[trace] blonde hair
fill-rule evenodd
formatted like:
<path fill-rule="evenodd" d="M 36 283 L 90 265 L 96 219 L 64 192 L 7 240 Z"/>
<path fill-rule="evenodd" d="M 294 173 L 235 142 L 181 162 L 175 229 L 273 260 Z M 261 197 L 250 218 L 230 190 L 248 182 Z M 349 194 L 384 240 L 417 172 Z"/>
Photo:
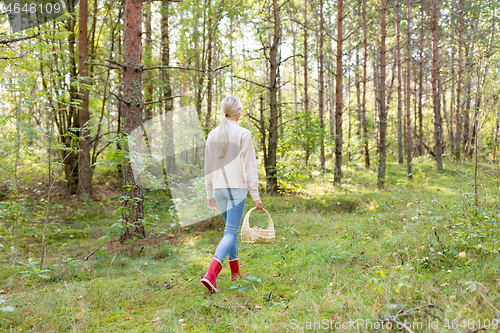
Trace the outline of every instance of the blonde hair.
<path fill-rule="evenodd" d="M 228 121 L 225 116 L 233 117 L 238 114 L 241 113 L 242 105 L 241 101 L 237 97 L 231 96 L 227 96 L 222 100 L 221 105 L 221 114 L 220 123 L 217 128 L 217 132 L 215 138 L 217 145 L 218 157 L 221 158 L 225 156 L 227 152 L 228 146 L 228 135 L 229 137 L 228 128 Z"/>

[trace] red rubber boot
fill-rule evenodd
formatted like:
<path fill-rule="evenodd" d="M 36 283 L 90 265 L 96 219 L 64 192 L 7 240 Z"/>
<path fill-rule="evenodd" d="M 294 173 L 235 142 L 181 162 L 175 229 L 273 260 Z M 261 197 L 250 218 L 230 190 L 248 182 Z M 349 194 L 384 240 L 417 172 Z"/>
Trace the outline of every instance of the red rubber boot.
<path fill-rule="evenodd" d="M 237 279 L 237 277 L 244 278 L 242 277 L 246 277 L 246 275 L 241 273 L 240 274 L 239 265 L 238 259 L 233 259 L 235 260 L 229 260 L 229 263 L 231 271 L 231 281 L 233 281 Z"/>
<path fill-rule="evenodd" d="M 216 279 L 218 275 L 222 268 L 221 264 L 218 260 L 214 258 L 211 262 L 207 272 L 204 277 L 200 280 L 208 289 L 211 292 L 218 292 L 220 291 L 217 286 L 216 283 Z"/>

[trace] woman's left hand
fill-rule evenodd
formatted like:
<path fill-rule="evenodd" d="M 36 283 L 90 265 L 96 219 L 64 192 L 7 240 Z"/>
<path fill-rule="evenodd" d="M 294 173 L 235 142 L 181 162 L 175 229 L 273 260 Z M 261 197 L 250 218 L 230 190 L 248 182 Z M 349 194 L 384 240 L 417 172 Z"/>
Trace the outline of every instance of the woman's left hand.
<path fill-rule="evenodd" d="M 216 201 L 215 199 L 208 199 L 207 202 L 208 208 L 212 210 L 216 210 L 217 206 Z"/>

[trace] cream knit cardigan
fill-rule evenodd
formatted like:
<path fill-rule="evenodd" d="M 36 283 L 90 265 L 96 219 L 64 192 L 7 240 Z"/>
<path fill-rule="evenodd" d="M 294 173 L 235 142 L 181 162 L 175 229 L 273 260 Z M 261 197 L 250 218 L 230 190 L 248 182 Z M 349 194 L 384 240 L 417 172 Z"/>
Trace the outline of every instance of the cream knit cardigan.
<path fill-rule="evenodd" d="M 258 188 L 258 172 L 256 158 L 250 131 L 237 125 L 236 121 L 228 120 L 228 141 L 229 143 L 228 152 L 224 158 L 218 158 L 215 140 L 216 134 L 216 130 L 212 130 L 208 135 L 207 142 L 205 149 L 205 182 L 207 195 L 208 199 L 213 199 L 213 189 L 232 188 L 247 188 L 254 201 L 260 200 Z"/>

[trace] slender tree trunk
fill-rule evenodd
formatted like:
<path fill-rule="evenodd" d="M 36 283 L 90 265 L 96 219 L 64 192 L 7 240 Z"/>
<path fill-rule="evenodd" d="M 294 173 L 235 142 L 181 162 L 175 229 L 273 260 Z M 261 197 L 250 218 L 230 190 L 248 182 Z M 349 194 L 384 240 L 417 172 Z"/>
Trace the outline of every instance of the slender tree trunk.
<path fill-rule="evenodd" d="M 442 128 L 442 122 L 440 108 L 440 103 L 438 61 L 438 37 L 437 33 L 439 17 L 440 17 L 441 0 L 431 0 L 431 21 L 432 43 L 432 66 L 431 70 L 432 80 L 433 104 L 434 116 L 434 129 L 435 151 L 435 155 L 437 167 L 438 170 L 443 170 L 442 153 L 443 149 Z"/>
<path fill-rule="evenodd" d="M 80 136 L 78 129 L 80 123 L 79 118 L 79 112 L 78 108 L 75 104 L 81 97 L 75 85 L 71 84 L 69 89 L 69 93 L 71 102 L 67 107 L 67 112 L 63 109 L 67 106 L 61 106 L 61 111 L 59 125 L 60 140 L 65 149 L 60 150 L 60 155 L 64 165 L 65 177 L 70 195 L 77 194 L 78 188 L 78 177 L 79 173 L 78 159 L 79 157 L 76 151 L 73 136 Z M 75 21 L 69 18 L 67 22 L 69 31 L 68 40 L 68 47 L 70 62 L 70 69 L 69 74 L 71 83 L 77 82 L 78 78 L 76 60 L 78 56 L 75 51 Z M 68 156 L 68 149 L 70 151 Z"/>
<path fill-rule="evenodd" d="M 165 156 L 165 171 L 167 175 L 174 174 L 176 173 L 176 160 L 174 147 L 173 126 L 173 99 L 168 99 L 163 102 L 163 115 L 159 115 L 162 122 L 162 127 L 165 138 L 166 145 Z M 163 66 L 169 66 L 170 64 L 169 12 L 169 1 L 162 2 L 161 17 L 161 46 L 162 50 L 161 55 L 161 62 Z M 162 69 L 161 76 L 163 84 L 163 98 L 168 98 L 172 96 L 172 92 L 170 80 L 170 73 L 168 69 Z"/>
<path fill-rule="evenodd" d="M 400 40 L 400 5 L 398 0 L 395 0 L 396 24 L 396 53 L 397 75 L 398 81 L 397 96 L 398 100 L 397 113 L 398 135 L 397 137 L 398 151 L 398 164 L 404 164 L 403 143 L 403 135 L 402 126 L 403 122 L 402 115 L 402 73 L 401 64 L 400 47 L 401 49 Z"/>
<path fill-rule="evenodd" d="M 462 84 L 463 62 L 463 41 L 464 19 L 464 4 L 465 0 L 460 0 L 459 19 L 459 27 L 458 66 L 458 73 L 456 93 L 456 113 L 455 120 L 456 124 L 455 128 L 456 128 L 455 136 L 454 140 L 455 144 L 454 155 L 456 160 L 460 160 L 461 148 L 462 125 L 461 112 L 462 108 L 461 93 Z"/>
<path fill-rule="evenodd" d="M 342 178 L 342 146 L 343 142 L 342 131 L 342 73 L 343 69 L 342 62 L 343 24 L 343 0 L 337 0 L 337 44 L 336 67 L 336 96 L 335 129 L 336 129 L 335 136 L 335 156 L 334 179 L 334 183 L 339 184 Z"/>
<path fill-rule="evenodd" d="M 424 65 L 423 53 L 424 45 L 424 9 L 423 2 L 421 2 L 420 9 L 421 9 L 420 32 L 420 39 L 419 62 L 419 77 L 418 100 L 418 135 L 417 152 L 418 156 L 422 156 L 424 152 L 423 141 L 423 79 L 424 73 L 423 69 Z"/>
<path fill-rule="evenodd" d="M 364 156 L 365 168 L 369 170 L 370 164 L 369 145 L 368 137 L 366 111 L 366 103 L 367 81 L 367 61 L 368 57 L 367 44 L 367 30 L 366 7 L 366 0 L 362 0 L 362 10 L 363 32 L 363 52 L 364 56 L 363 61 L 363 82 L 361 118 L 363 138 Z"/>
<path fill-rule="evenodd" d="M 213 95 L 213 73 L 211 72 L 213 68 L 213 51 L 214 47 L 213 42 L 213 36 L 215 33 L 215 27 L 213 27 L 213 21 L 211 17 L 209 17 L 209 29 L 207 51 L 207 70 L 210 74 L 207 80 L 207 112 L 205 120 L 205 125 L 206 133 L 208 134 L 211 128 L 211 124 L 210 123 L 212 111 Z"/>
<path fill-rule="evenodd" d="M 381 190 L 385 188 L 385 178 L 386 156 L 386 152 L 387 148 L 386 143 L 387 113 L 386 109 L 385 92 L 386 66 L 386 17 L 387 9 L 385 0 L 381 0 L 381 34 L 380 38 L 381 42 L 380 53 L 380 72 L 379 85 L 380 89 L 379 98 L 379 126 L 380 130 L 379 151 L 378 180 L 377 188 Z"/>
<path fill-rule="evenodd" d="M 144 64 L 147 67 L 152 66 L 152 28 L 151 24 L 152 18 L 152 4 L 151 0 L 147 0 L 146 3 L 144 16 L 145 28 L 145 41 Z M 144 100 L 146 103 L 153 101 L 153 76 L 151 71 L 147 71 L 144 76 Z M 153 108 L 152 104 L 147 104 L 145 107 L 145 122 L 153 118 Z"/>
<path fill-rule="evenodd" d="M 303 101 L 304 105 L 305 123 L 306 135 L 305 146 L 305 164 L 307 167 L 309 158 L 311 153 L 310 148 L 310 142 L 309 135 L 308 131 L 310 118 L 309 115 L 309 107 L 308 84 L 308 31 L 307 26 L 308 22 L 307 11 L 307 0 L 304 0 L 304 94 Z"/>
<path fill-rule="evenodd" d="M 329 104 L 329 126 L 330 138 L 333 139 L 335 138 L 335 113 L 334 82 L 333 75 L 329 74 L 328 73 L 329 89 L 329 97 L 330 95 Z M 334 61 L 330 61 L 331 64 Z"/>
<path fill-rule="evenodd" d="M 325 158 L 324 135 L 324 77 L 324 28 L 323 5 L 323 0 L 320 0 L 320 18 L 319 41 L 319 74 L 318 105 L 318 109 L 320 121 L 320 128 L 321 132 L 320 137 L 320 165 L 322 170 L 325 170 Z"/>
<path fill-rule="evenodd" d="M 496 161 L 496 153 L 499 148 L 498 148 L 500 132 L 500 99 L 499 97 L 498 101 L 496 117 L 496 125 L 495 127 L 496 129 L 494 137 L 494 143 L 492 159 L 494 161 Z"/>
<path fill-rule="evenodd" d="M 120 139 L 123 137 L 122 125 L 123 111 L 123 104 L 124 104 L 122 100 L 118 100 L 117 103 L 117 137 Z M 122 44 L 122 38 L 120 33 L 118 39 L 118 55 L 121 59 L 123 53 Z M 117 173 L 119 178 L 123 180 L 123 164 L 118 162 L 117 167 Z M 119 75 L 119 96 L 123 96 L 123 75 Z M 117 151 L 122 152 L 121 141 L 122 140 L 117 140 L 116 147 Z M 123 182 L 122 185 L 123 187 Z"/>
<path fill-rule="evenodd" d="M 265 166 L 267 183 L 266 184 L 266 192 L 272 194 L 276 194 L 278 190 L 278 181 L 276 172 L 278 135 L 278 116 L 277 93 L 279 88 L 278 83 L 278 72 L 280 61 L 278 53 L 281 36 L 280 17 L 278 1 L 277 0 L 273 0 L 274 32 L 273 40 L 271 45 L 270 54 L 269 90 L 270 94 L 269 107 L 270 105 L 269 136 L 267 156 Z"/>
<path fill-rule="evenodd" d="M 142 63 L 141 58 L 142 50 L 141 46 L 142 42 L 141 38 L 142 34 L 141 26 L 142 0 L 125 0 L 124 25 L 124 63 L 123 90 L 125 101 L 123 109 L 124 133 L 128 135 L 136 128 L 142 125 L 142 112 L 144 104 L 142 97 Z M 144 212 L 143 209 L 144 198 L 143 189 L 136 184 L 133 173 L 132 167 L 127 158 L 123 163 L 123 184 L 124 192 L 123 194 L 126 199 L 123 204 L 126 211 L 122 216 L 125 225 L 120 236 L 120 242 L 130 241 L 135 237 L 145 238 L 145 232 L 143 221 Z M 125 148 L 127 157 L 129 153 L 128 143 Z"/>
<path fill-rule="evenodd" d="M 79 114 L 79 125 L 81 132 L 81 137 L 79 141 L 78 168 L 79 177 L 78 188 L 78 196 L 80 200 L 86 200 L 92 197 L 92 188 L 91 184 L 92 176 L 92 170 L 90 160 L 90 131 L 88 123 L 90 119 L 89 106 L 89 90 L 85 87 L 80 88 L 80 98 L 81 100 Z M 83 78 L 82 84 L 89 84 L 86 80 L 88 76 L 88 66 L 86 63 L 88 54 L 87 47 L 87 31 L 88 11 L 87 0 L 81 0 L 79 12 L 79 38 L 78 42 L 79 56 L 79 76 Z"/>
<path fill-rule="evenodd" d="M 294 83 L 293 87 L 294 97 L 294 111 L 296 120 L 296 124 L 298 127 L 299 123 L 298 114 L 297 83 L 297 64 L 295 55 L 297 54 L 296 51 L 296 35 L 295 31 L 293 27 L 293 21 L 291 24 L 292 29 L 293 41 L 293 53 L 294 57 L 292 58 L 293 66 L 293 77 Z"/>
<path fill-rule="evenodd" d="M 466 133 L 464 124 L 464 155 L 468 157 L 468 158 L 472 158 L 473 153 L 474 137 L 474 123 L 471 126 L 469 123 L 469 114 L 471 105 L 472 85 L 472 80 L 471 75 L 468 75 L 466 82 L 467 99 L 466 104 L 464 115 L 464 121 L 467 125 L 467 131 Z M 481 17 L 482 9 L 482 2 L 484 1 L 480 0 L 477 6 L 478 9 L 475 23 L 473 35 L 470 48 L 470 54 L 475 56 L 474 50 L 475 46 L 475 42 L 477 37 L 478 32 L 478 28 Z M 468 59 L 468 55 L 466 51 L 466 59 Z M 474 121 L 474 115 L 472 120 Z M 472 66 L 469 67 L 472 69 Z"/>
<path fill-rule="evenodd" d="M 413 149 L 411 125 L 411 92 L 410 88 L 411 70 L 411 61 L 412 57 L 411 52 L 411 7 L 412 3 L 411 0 L 408 0 L 407 5 L 407 33 L 406 66 L 406 97 L 405 95 L 406 131 L 405 135 L 406 137 L 406 146 L 407 168 L 407 175 L 408 179 L 412 180 L 412 153 Z"/>
<path fill-rule="evenodd" d="M 374 99 L 374 124 L 375 122 L 374 130 L 376 145 L 376 155 L 380 154 L 379 147 L 380 149 L 380 122 L 379 118 L 380 110 L 380 87 L 379 81 L 380 81 L 380 48 L 373 48 L 374 52 L 373 69 Z M 384 90 L 385 88 L 385 81 L 384 83 Z M 384 98 L 385 101 L 385 95 Z"/>

